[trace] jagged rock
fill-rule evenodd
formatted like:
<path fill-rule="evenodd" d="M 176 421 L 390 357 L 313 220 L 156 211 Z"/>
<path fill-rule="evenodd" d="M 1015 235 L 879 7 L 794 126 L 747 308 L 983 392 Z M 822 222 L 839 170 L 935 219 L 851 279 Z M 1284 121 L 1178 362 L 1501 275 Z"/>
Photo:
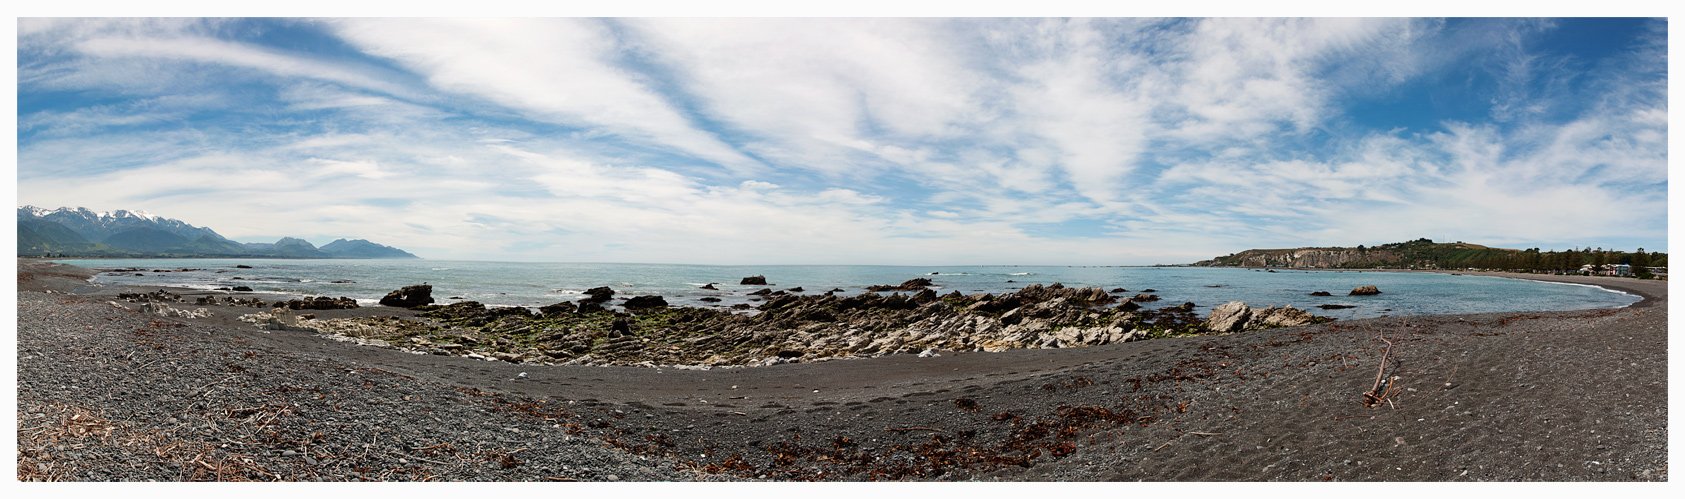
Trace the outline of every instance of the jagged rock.
<path fill-rule="evenodd" d="M 1330 292 L 1324 291 L 1318 291 L 1310 293 L 1309 292 L 1309 296 L 1332 296 Z"/>
<path fill-rule="evenodd" d="M 1116 308 L 1127 311 L 1134 311 L 1139 310 L 1143 307 L 1131 299 L 1125 299 Z"/>
<path fill-rule="evenodd" d="M 632 298 L 626 301 L 623 306 L 628 309 L 659 308 L 669 306 L 663 297 L 655 295 L 646 295 Z"/>
<path fill-rule="evenodd" d="M 794 293 L 799 293 L 804 292 L 804 288 L 802 287 L 794 287 L 796 288 L 791 288 L 784 291 L 786 291 Z"/>
<path fill-rule="evenodd" d="M 496 359 L 514 363 L 520 363 L 525 357 L 519 354 L 504 352 L 493 352 L 490 356 Z"/>
<path fill-rule="evenodd" d="M 204 308 L 199 308 L 193 311 L 189 311 L 180 309 L 176 309 L 160 303 L 150 302 L 143 302 L 138 310 L 143 313 L 164 317 L 179 318 L 201 318 L 213 316 L 211 312 Z"/>
<path fill-rule="evenodd" d="M 767 282 L 764 276 L 759 275 L 755 276 L 741 278 L 740 285 L 767 285 Z"/>
<path fill-rule="evenodd" d="M 934 291 L 929 289 L 923 289 L 912 296 L 911 300 L 915 303 L 922 304 L 933 302 L 938 300 L 938 298 Z"/>
<path fill-rule="evenodd" d="M 748 295 L 757 296 L 761 296 L 768 295 L 772 294 L 772 290 L 768 288 L 764 288 L 759 290 L 748 293 Z"/>
<path fill-rule="evenodd" d="M 1149 302 L 1161 300 L 1159 296 L 1143 293 L 1141 293 L 1136 295 L 1129 300 L 1139 302 Z"/>
<path fill-rule="evenodd" d="M 715 286 L 716 283 L 709 283 L 700 287 L 699 289 L 716 290 L 718 289 Z"/>
<path fill-rule="evenodd" d="M 1261 325 L 1266 326 L 1296 326 L 1314 323 L 1315 317 L 1308 313 L 1290 306 L 1278 307 L 1269 307 L 1254 313 L 1249 327 Z"/>
<path fill-rule="evenodd" d="M 1376 295 L 1382 293 L 1373 285 L 1368 285 L 1355 288 L 1348 294 L 1350 296 Z"/>
<path fill-rule="evenodd" d="M 583 315 L 593 313 L 605 312 L 608 311 L 599 304 L 601 303 L 590 301 L 582 301 L 578 304 L 577 313 Z"/>
<path fill-rule="evenodd" d="M 610 328 L 612 332 L 624 334 L 630 334 L 630 321 L 623 317 L 615 318 L 611 324 Z"/>
<path fill-rule="evenodd" d="M 423 284 L 407 286 L 389 293 L 378 302 L 384 306 L 408 308 L 435 303 L 431 296 L 432 286 Z"/>
<path fill-rule="evenodd" d="M 1207 330 L 1223 333 L 1237 331 L 1245 326 L 1252 316 L 1252 310 L 1242 302 L 1234 301 L 1219 306 L 1212 310 L 1207 319 Z"/>

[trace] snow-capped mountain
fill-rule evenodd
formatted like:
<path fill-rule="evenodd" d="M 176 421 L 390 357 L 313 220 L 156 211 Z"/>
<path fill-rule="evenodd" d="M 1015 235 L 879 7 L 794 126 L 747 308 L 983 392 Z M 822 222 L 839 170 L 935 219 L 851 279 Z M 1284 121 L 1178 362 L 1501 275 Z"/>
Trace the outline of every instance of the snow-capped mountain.
<path fill-rule="evenodd" d="M 209 228 L 194 226 L 177 220 L 160 217 L 143 211 L 121 210 L 106 212 L 96 212 L 80 207 L 74 209 L 65 207 L 52 210 L 31 206 L 18 207 L 18 220 L 40 219 L 60 224 L 72 230 L 90 242 L 102 242 L 116 234 L 141 229 L 150 229 L 171 233 L 190 241 L 206 236 L 217 242 L 228 240 Z"/>
<path fill-rule="evenodd" d="M 302 239 L 285 237 L 274 243 L 239 243 L 227 239 L 210 229 L 136 210 L 96 212 L 81 207 L 49 210 L 33 206 L 22 206 L 17 209 L 18 251 L 20 256 L 58 255 L 64 256 L 129 257 L 183 256 L 298 258 L 418 258 L 401 250 L 364 241 L 340 239 L 320 249 Z"/>

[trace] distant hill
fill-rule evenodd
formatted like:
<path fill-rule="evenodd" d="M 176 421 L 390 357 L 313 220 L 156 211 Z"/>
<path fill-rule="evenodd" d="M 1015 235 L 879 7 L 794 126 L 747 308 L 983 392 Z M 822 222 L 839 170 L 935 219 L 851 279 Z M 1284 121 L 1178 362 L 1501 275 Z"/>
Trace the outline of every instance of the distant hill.
<path fill-rule="evenodd" d="M 1466 243 L 1438 243 L 1425 238 L 1406 242 L 1385 244 L 1373 247 L 1359 246 L 1354 248 L 1340 247 L 1311 247 L 1287 249 L 1252 249 L 1195 263 L 1194 266 L 1210 266 L 1328 268 L 1457 268 L 1477 262 L 1518 254 L 1521 250 L 1495 248 Z"/>
<path fill-rule="evenodd" d="M 338 239 L 328 246 L 331 250 L 317 248 L 303 239 L 284 237 L 274 243 L 241 243 L 230 240 L 210 229 L 140 211 L 94 212 L 85 208 L 48 210 L 24 205 L 17 210 L 18 256 L 104 257 L 123 258 L 194 257 L 299 258 L 419 258 L 402 250 L 361 240 Z"/>
<path fill-rule="evenodd" d="M 338 239 L 320 248 L 321 251 L 331 254 L 338 258 L 419 258 L 414 255 L 402 250 L 393 247 L 377 244 L 361 239 Z"/>

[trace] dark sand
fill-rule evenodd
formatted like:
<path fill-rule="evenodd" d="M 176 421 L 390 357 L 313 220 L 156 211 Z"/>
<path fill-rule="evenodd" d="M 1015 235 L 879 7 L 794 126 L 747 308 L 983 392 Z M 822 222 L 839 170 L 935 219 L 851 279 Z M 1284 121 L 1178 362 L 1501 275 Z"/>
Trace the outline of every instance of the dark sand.
<path fill-rule="evenodd" d="M 521 436 L 572 430 L 565 444 L 502 438 L 506 447 L 532 448 L 519 456 L 570 452 L 587 441 L 601 453 L 586 470 L 534 457 L 511 466 L 491 460 L 433 460 L 423 475 L 353 473 L 359 462 L 342 457 L 319 466 L 282 454 L 300 444 L 268 442 L 238 431 L 217 437 L 247 445 L 243 455 L 291 480 L 417 479 L 427 473 L 444 480 L 673 480 L 712 479 L 1174 481 L 1667 481 L 1667 282 L 1608 278 L 1512 275 L 1521 278 L 1595 284 L 1645 297 L 1625 309 L 1380 318 L 1204 337 L 1176 338 L 1072 349 L 963 352 L 702 371 L 671 369 L 534 365 L 419 355 L 332 341 L 308 333 L 259 331 L 232 318 L 263 309 L 211 306 L 216 318 L 164 320 L 186 326 L 153 328 L 194 342 L 223 344 L 248 373 L 232 385 L 311 385 L 330 392 L 342 390 L 313 377 L 340 368 L 443 394 L 483 392 L 460 399 Z M 20 449 L 24 449 L 27 404 L 67 404 L 137 428 L 165 425 L 134 406 L 146 398 L 84 395 L 64 380 L 135 375 L 142 362 L 106 363 L 63 353 L 79 348 L 37 331 L 56 312 L 89 317 L 89 324 L 149 321 L 105 304 L 106 297 L 56 294 L 87 285 L 75 270 L 19 259 L 19 298 L 42 306 L 19 306 Z M 391 421 L 409 400 L 367 394 L 367 385 L 343 398 L 381 397 L 382 404 L 333 406 L 339 421 L 385 419 L 389 431 L 466 448 L 494 437 L 466 430 L 444 436 L 427 420 Z M 161 341 L 140 330 L 87 326 L 82 340 L 112 345 Z M 203 371 L 172 382 L 201 385 L 223 379 L 225 359 L 184 356 L 176 362 L 201 361 Z M 1374 386 L 1384 350 L 1391 393 L 1381 404 L 1366 408 L 1364 394 Z M 214 420 L 228 409 L 173 400 L 169 413 Z M 319 415 L 291 414 L 276 424 L 304 433 L 324 424 Z M 138 479 L 156 476 L 82 470 L 56 479 Z M 408 315 L 408 311 L 371 307 L 317 315 Z M 261 404 L 268 395 L 253 388 L 225 404 Z M 389 460 L 361 463 L 367 470 L 394 466 Z M 443 408 L 415 403 L 410 412 Z M 96 467 L 63 462 L 64 470 Z"/>

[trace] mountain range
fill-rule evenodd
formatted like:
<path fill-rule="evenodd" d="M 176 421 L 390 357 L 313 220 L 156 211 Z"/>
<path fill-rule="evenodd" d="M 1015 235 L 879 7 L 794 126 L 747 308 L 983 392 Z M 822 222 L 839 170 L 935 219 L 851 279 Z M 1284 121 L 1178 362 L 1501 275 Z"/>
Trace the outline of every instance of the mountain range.
<path fill-rule="evenodd" d="M 242 243 L 227 239 L 209 228 L 194 226 L 178 220 L 160 217 L 143 211 L 120 210 L 109 212 L 94 212 L 85 208 L 48 210 L 32 206 L 22 206 L 17 211 L 18 256 L 107 257 L 122 258 L 176 257 L 320 258 L 419 258 L 406 251 L 360 239 L 338 239 L 319 248 L 303 239 L 284 237 L 273 243 Z"/>

